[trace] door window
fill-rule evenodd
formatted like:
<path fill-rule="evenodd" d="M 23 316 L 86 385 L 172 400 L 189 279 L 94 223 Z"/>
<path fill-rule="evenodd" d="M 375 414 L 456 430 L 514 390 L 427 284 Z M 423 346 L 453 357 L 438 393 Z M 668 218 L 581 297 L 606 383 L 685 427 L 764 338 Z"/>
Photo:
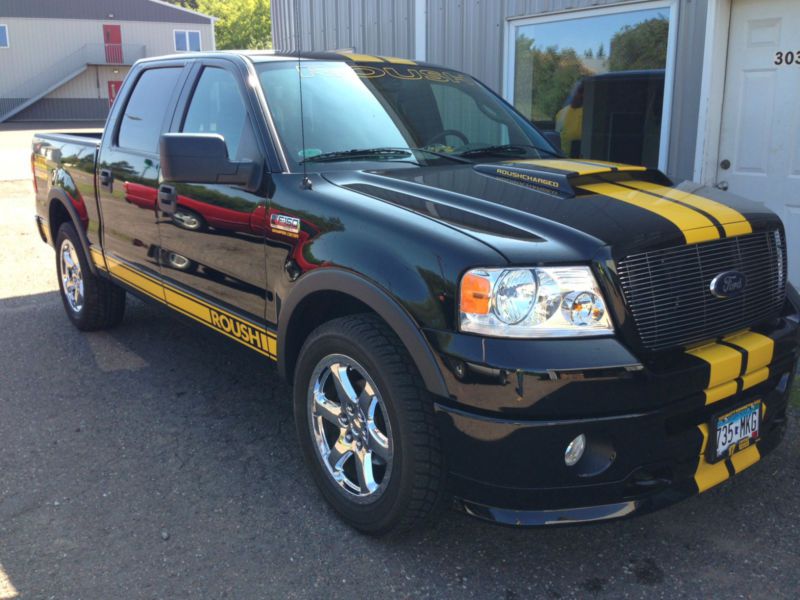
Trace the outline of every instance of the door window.
<path fill-rule="evenodd" d="M 171 93 L 175 86 L 181 71 L 180 67 L 173 68 L 158 68 L 146 70 L 139 78 L 127 104 L 118 133 L 118 145 L 122 148 L 153 153 L 157 152 L 162 126 L 171 97 Z"/>
<path fill-rule="evenodd" d="M 662 143 L 662 128 L 665 134 L 668 124 L 663 123 L 663 108 L 669 101 L 665 96 L 671 22 L 670 6 L 654 3 L 651 8 L 602 10 L 562 17 L 524 20 L 512 26 L 512 100 L 516 108 L 543 130 L 554 130 L 560 133 L 562 150 L 568 156 L 616 161 L 658 167 Z"/>
<path fill-rule="evenodd" d="M 203 71 L 195 89 L 182 126 L 181 131 L 188 133 L 216 133 L 223 136 L 227 147 L 229 157 L 233 160 L 257 160 L 258 154 L 254 133 L 247 114 L 247 110 L 236 79 L 230 72 L 220 68 L 207 67 Z"/>
<path fill-rule="evenodd" d="M 0 23 L 0 48 L 8 48 L 9 46 L 8 30 L 6 25 Z"/>

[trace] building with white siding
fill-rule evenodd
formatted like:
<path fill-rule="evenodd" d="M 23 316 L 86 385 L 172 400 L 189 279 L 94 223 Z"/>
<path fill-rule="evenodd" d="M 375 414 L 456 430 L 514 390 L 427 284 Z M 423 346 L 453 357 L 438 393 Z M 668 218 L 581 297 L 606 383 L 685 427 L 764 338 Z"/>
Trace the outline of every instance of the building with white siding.
<path fill-rule="evenodd" d="M 359 53 L 427 61 L 469 73 L 487 84 L 542 129 L 559 131 L 563 150 L 569 156 L 644 164 L 661 169 L 674 179 L 690 179 L 760 201 L 783 217 L 789 240 L 790 276 L 795 286 L 800 284 L 800 181 L 800 0 L 336 0 L 272 0 L 273 45 L 278 50 L 311 50 L 352 49 Z"/>
<path fill-rule="evenodd" d="M 159 0 L 1 0 L 0 5 L 0 121 L 84 121 L 103 120 L 130 66 L 138 59 L 172 53 L 215 49 L 214 17 L 187 10 Z"/>

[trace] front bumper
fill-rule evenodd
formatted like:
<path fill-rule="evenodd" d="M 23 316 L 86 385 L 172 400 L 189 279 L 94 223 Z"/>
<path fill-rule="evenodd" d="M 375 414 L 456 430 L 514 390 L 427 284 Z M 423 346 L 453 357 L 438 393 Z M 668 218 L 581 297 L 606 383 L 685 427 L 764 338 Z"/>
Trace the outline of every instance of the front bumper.
<path fill-rule="evenodd" d="M 435 405 L 456 503 L 469 514 L 493 521 L 515 525 L 539 525 L 597 521 L 628 516 L 665 506 L 709 489 L 752 465 L 778 445 L 785 431 L 788 396 L 797 361 L 798 318 L 791 313 L 767 328 L 750 334 L 756 340 L 770 340 L 772 350 L 767 366 L 755 364 L 755 353 L 729 381 L 719 381 L 720 368 L 682 351 L 639 363 L 616 339 L 569 341 L 548 349 L 549 342 L 529 342 L 524 355 L 530 366 L 475 361 L 463 336 L 429 336 L 438 353 L 452 395 Z M 760 441 L 725 461 L 709 465 L 704 456 L 712 417 L 758 398 L 764 405 Z M 583 458 L 572 468 L 564 463 L 566 445 L 582 432 L 589 440 Z M 513 354 L 505 347 L 498 357 L 509 357 Z M 734 391 L 720 395 L 720 388 Z"/>

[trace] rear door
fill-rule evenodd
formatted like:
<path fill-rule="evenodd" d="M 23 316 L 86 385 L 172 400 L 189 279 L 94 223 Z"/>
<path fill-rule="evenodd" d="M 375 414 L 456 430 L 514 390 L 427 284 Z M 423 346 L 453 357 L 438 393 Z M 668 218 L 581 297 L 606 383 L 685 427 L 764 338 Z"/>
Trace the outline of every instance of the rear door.
<path fill-rule="evenodd" d="M 226 325 L 233 327 L 231 318 L 259 324 L 264 322 L 267 286 L 265 237 L 267 189 L 265 176 L 263 189 L 256 194 L 232 185 L 162 181 L 161 194 L 174 196 L 175 206 L 163 205 L 159 220 L 164 281 L 168 288 L 167 299 L 178 309 L 201 310 L 203 314 L 194 316 L 206 320 L 205 309 L 199 308 L 180 293 L 170 294 L 169 288 L 186 293 L 206 306 L 219 307 L 213 314 L 224 315 Z M 181 106 L 170 129 L 174 132 L 219 134 L 224 138 L 231 160 L 256 162 L 265 166 L 266 151 L 256 128 L 255 103 L 243 83 L 244 78 L 234 63 L 219 59 L 200 60 L 181 99 Z"/>
<path fill-rule="evenodd" d="M 113 274 L 159 299 L 164 300 L 160 285 L 150 282 L 149 278 L 157 278 L 160 242 L 156 217 L 159 164 L 158 144 L 161 133 L 167 128 L 172 116 L 182 82 L 185 78 L 184 65 L 175 63 L 144 69 L 133 75 L 135 79 L 112 109 L 102 144 L 97 167 L 97 188 L 103 226 L 103 248 Z M 144 278 L 138 275 L 134 273 L 144 273 Z"/>

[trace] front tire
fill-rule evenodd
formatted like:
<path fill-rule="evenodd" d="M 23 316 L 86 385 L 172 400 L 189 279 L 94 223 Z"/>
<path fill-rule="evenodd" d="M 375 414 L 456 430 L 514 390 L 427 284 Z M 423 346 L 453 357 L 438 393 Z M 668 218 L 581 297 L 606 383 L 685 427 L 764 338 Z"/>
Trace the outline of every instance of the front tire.
<path fill-rule="evenodd" d="M 300 351 L 294 378 L 294 413 L 300 444 L 315 481 L 323 495 L 345 522 L 363 532 L 378 535 L 409 530 L 431 521 L 442 507 L 445 494 L 445 474 L 438 432 L 434 419 L 432 398 L 426 390 L 408 352 L 391 329 L 375 315 L 363 314 L 331 320 L 311 333 Z"/>
<path fill-rule="evenodd" d="M 93 274 L 87 258 L 84 253 L 77 232 L 71 223 L 63 223 L 59 229 L 56 239 L 56 266 L 61 296 L 67 315 L 72 322 L 81 331 L 91 331 L 110 328 L 118 324 L 124 316 L 126 295 L 124 290 L 112 283 Z"/>

